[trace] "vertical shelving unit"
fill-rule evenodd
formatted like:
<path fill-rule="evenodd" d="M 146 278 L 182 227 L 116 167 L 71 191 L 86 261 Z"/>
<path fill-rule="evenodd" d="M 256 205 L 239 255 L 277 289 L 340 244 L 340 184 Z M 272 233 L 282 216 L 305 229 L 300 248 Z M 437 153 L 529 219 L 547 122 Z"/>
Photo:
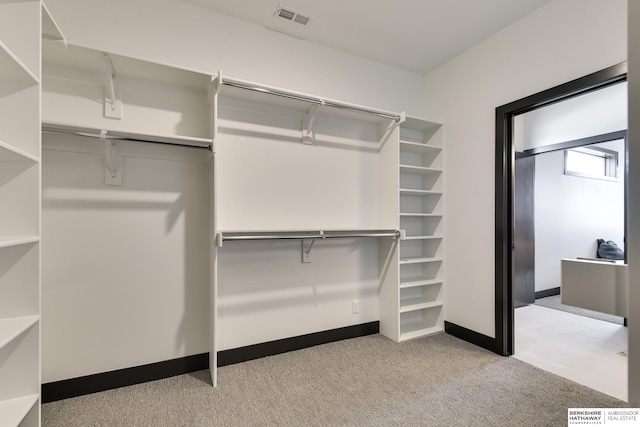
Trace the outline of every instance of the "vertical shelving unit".
<path fill-rule="evenodd" d="M 390 322 L 393 326 L 381 332 L 396 341 L 403 341 L 436 333 L 443 332 L 443 280 L 442 276 L 443 250 L 443 201 L 443 161 L 442 128 L 440 124 L 408 117 L 400 128 L 399 157 L 399 223 L 404 235 L 400 242 L 399 255 L 399 284 L 386 304 L 393 304 L 397 318 Z"/>
<path fill-rule="evenodd" d="M 0 1 L 0 426 L 38 426 L 40 422 L 40 247 L 40 137 L 40 55 L 41 1 Z"/>

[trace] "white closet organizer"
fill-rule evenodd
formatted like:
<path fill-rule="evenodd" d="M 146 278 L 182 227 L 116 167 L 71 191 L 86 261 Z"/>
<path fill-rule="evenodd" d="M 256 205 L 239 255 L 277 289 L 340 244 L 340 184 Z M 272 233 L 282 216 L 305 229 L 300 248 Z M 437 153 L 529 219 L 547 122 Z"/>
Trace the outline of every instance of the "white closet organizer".
<path fill-rule="evenodd" d="M 378 240 L 378 276 L 380 332 L 397 342 L 443 331 L 442 298 L 442 137 L 437 124 L 413 118 L 405 120 L 404 115 L 378 111 L 250 83 L 227 79 L 219 75 L 214 81 L 216 92 L 214 99 L 215 195 L 213 228 L 217 242 L 215 253 L 213 295 L 218 295 L 217 280 L 225 266 L 218 262 L 225 249 L 226 241 L 297 239 L 309 242 L 300 246 L 303 263 L 311 242 L 333 235 L 338 237 L 359 236 L 383 237 Z M 219 347 L 216 332 L 211 353 L 214 357 Z M 214 302 L 213 312 L 221 305 Z M 237 257 L 243 256 L 238 248 Z"/>
<path fill-rule="evenodd" d="M 0 426 L 39 426 L 40 376 L 40 118 L 40 57 L 41 1 L 26 1 L 14 2 L 0 1 L 0 268 Z"/>
<path fill-rule="evenodd" d="M 361 242 L 368 257 L 361 268 L 374 282 L 374 292 L 379 292 L 379 316 L 382 333 L 397 341 L 442 331 L 442 200 L 442 140 L 439 125 L 390 112 L 377 110 L 229 78 L 189 71 L 76 46 L 68 46 L 53 34 L 43 39 L 42 131 L 99 136 L 106 140 L 129 139 L 210 148 L 211 155 L 211 325 L 210 368 L 214 386 L 221 329 L 219 283 L 230 255 L 236 267 L 244 261 L 238 249 L 243 240 L 302 240 L 300 262 L 305 262 L 304 252 L 333 240 Z M 39 132 L 35 146 L 25 149 L 39 173 Z M 105 155 L 105 170 L 113 172 L 113 166 Z M 28 234 L 37 236 L 37 229 Z"/>
<path fill-rule="evenodd" d="M 442 297 L 443 285 L 442 271 L 443 237 L 442 193 L 443 185 L 442 168 L 443 164 L 442 125 L 414 118 L 407 118 L 400 128 L 399 155 L 399 222 L 403 235 L 400 242 L 398 266 L 398 281 L 395 286 L 383 288 L 380 300 L 381 312 L 381 333 L 396 341 L 403 341 L 443 331 L 443 301 Z"/>

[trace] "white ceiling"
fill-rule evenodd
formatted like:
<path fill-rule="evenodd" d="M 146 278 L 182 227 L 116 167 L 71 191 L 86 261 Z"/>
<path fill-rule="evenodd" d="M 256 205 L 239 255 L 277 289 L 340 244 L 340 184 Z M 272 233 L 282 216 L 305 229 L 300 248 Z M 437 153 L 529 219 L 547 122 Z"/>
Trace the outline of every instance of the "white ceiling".
<path fill-rule="evenodd" d="M 545 4 L 551 0 L 280 0 L 181 0 L 186 2 L 241 19 L 296 37 L 301 38 L 402 69 L 423 75 L 482 41 Z M 280 3 L 312 17 L 307 27 L 273 16 Z"/>

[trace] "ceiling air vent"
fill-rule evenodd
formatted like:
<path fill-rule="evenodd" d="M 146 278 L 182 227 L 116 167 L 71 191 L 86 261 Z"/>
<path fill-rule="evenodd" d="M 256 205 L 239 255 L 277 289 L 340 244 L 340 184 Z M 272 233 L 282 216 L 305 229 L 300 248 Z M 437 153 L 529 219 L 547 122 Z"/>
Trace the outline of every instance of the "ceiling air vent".
<path fill-rule="evenodd" d="M 304 26 L 308 25 L 311 19 L 311 15 L 302 13 L 290 7 L 279 4 L 274 15 L 275 16 L 290 21 L 295 22 Z"/>

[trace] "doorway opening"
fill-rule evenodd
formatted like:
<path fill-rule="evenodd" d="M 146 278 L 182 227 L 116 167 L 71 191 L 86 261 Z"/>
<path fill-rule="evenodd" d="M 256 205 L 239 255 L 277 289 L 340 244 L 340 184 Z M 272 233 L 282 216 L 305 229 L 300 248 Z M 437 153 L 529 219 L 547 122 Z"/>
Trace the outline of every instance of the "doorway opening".
<path fill-rule="evenodd" d="M 496 115 L 495 226 L 495 324 L 496 352 L 505 356 L 514 355 L 515 334 L 514 261 L 515 223 L 514 205 L 515 173 L 514 117 L 562 101 L 626 81 L 627 71 L 627 63 L 617 65 L 496 108 Z"/>

